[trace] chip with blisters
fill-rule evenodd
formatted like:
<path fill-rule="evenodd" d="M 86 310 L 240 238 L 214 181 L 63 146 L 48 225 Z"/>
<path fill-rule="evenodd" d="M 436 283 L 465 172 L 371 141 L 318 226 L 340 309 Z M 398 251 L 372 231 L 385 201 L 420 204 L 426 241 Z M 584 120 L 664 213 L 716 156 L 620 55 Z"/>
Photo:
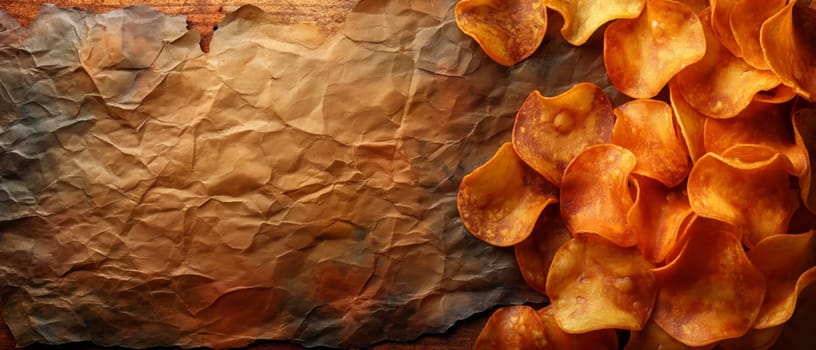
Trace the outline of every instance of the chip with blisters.
<path fill-rule="evenodd" d="M 548 349 L 548 342 L 544 331 L 545 327 L 535 309 L 525 305 L 503 307 L 495 311 L 488 320 L 477 339 L 474 349 L 481 350 L 526 349 Z"/>
<path fill-rule="evenodd" d="M 640 14 L 645 4 L 646 0 L 618 0 L 614 1 L 602 0 L 547 0 L 547 6 L 560 14 L 564 19 L 564 24 L 561 29 L 561 33 L 566 41 L 574 45 L 581 45 L 585 43 L 599 27 L 612 20 L 622 18 L 635 18 Z"/>

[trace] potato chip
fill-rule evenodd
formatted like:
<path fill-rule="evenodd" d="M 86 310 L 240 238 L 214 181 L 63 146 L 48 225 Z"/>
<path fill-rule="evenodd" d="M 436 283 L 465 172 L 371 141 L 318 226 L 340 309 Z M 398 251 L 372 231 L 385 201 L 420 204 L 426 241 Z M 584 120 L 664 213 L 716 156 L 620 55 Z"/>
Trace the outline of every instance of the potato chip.
<path fill-rule="evenodd" d="M 567 165 L 585 148 L 592 145 L 609 142 L 614 122 L 611 104 L 605 92 L 592 83 L 579 83 L 560 95 L 553 97 L 543 97 L 537 90 L 529 95 L 518 112 L 513 129 L 512 142 L 516 151 L 523 160 L 555 185 L 560 185 L 562 174 Z"/>
<path fill-rule="evenodd" d="M 556 253 L 550 268 L 546 285 L 547 294 L 550 299 L 555 319 L 562 330 L 568 333 L 580 333 L 602 329 L 613 328 L 633 330 L 641 329 L 649 318 L 656 293 L 654 276 L 651 271 L 652 267 L 639 253 L 636 248 L 623 248 L 599 236 L 589 234 L 577 236 L 562 246 Z"/>
<path fill-rule="evenodd" d="M 731 24 L 732 11 L 738 0 L 710 0 L 711 12 L 711 25 L 712 31 L 722 46 L 729 50 L 735 57 L 742 57 L 742 51 L 740 47 L 737 43 L 731 28 L 730 22 Z"/>
<path fill-rule="evenodd" d="M 781 334 L 783 329 L 782 325 L 769 328 L 761 329 L 751 329 L 744 335 L 738 338 L 728 339 L 722 341 L 718 343 L 718 349 L 727 350 L 744 350 L 748 349 L 753 350 L 766 350 L 773 346 Z"/>
<path fill-rule="evenodd" d="M 519 269 L 524 279 L 530 287 L 546 295 L 546 276 L 555 253 L 561 245 L 568 241 L 572 236 L 563 223 L 558 206 L 553 205 L 545 209 L 540 216 L 532 233 L 528 238 L 514 246 L 514 250 Z"/>
<path fill-rule="evenodd" d="M 682 137 L 675 127 L 673 115 L 671 107 L 663 101 L 643 99 L 628 102 L 616 108 L 613 112 L 617 117 L 612 134 L 612 143 L 623 147 L 631 151 L 637 157 L 637 164 L 632 172 L 641 175 L 657 180 L 669 187 L 673 187 L 683 182 L 689 170 L 688 154 Z"/>
<path fill-rule="evenodd" d="M 490 244 L 498 246 L 510 246 L 520 242 L 527 238 L 532 230 L 542 210 L 548 205 L 556 202 L 556 188 L 518 158 L 509 143 L 504 143 L 489 161 L 463 178 L 458 194 L 457 203 L 462 222 L 474 236 Z"/>
<path fill-rule="evenodd" d="M 809 100 L 816 99 L 816 71 L 816 65 L 813 58 L 816 53 L 816 9 L 808 7 L 805 3 L 798 5 L 799 1 L 790 1 L 785 7 L 765 21 L 760 32 L 760 44 L 763 50 L 765 58 L 772 71 L 778 75 L 783 83 L 794 88 L 796 92 Z"/>
<path fill-rule="evenodd" d="M 641 331 L 632 332 L 629 341 L 624 348 L 624 350 L 653 350 L 657 349 L 662 350 L 705 350 L 712 349 L 714 345 L 698 347 L 690 347 L 676 340 L 663 330 L 651 319 Z"/>
<path fill-rule="evenodd" d="M 774 88 L 770 90 L 761 91 L 757 93 L 754 97 L 754 101 L 769 103 L 782 103 L 787 102 L 791 100 L 796 97 L 796 93 L 794 89 L 790 87 L 783 84 L 779 84 Z"/>
<path fill-rule="evenodd" d="M 769 235 L 786 233 L 790 218 L 798 205 L 798 199 L 789 185 L 788 176 L 791 166 L 787 158 L 771 149 L 759 146 L 735 146 L 726 151 L 723 155 L 708 153 L 699 159 L 689 174 L 687 190 L 691 207 L 698 215 L 715 219 L 734 225 L 744 233 L 743 241 L 750 248 Z"/>
<path fill-rule="evenodd" d="M 747 106 L 757 92 L 770 89 L 776 86 L 781 82 L 778 76 L 770 71 L 755 69 L 723 47 L 713 33 L 710 24 L 710 11 L 702 11 L 700 17 L 706 40 L 706 52 L 704 57 L 699 61 L 687 67 L 675 76 L 677 91 L 684 99 L 690 105 L 702 114 L 716 118 L 727 118 L 735 116 Z"/>
<path fill-rule="evenodd" d="M 807 154 L 802 148 L 796 145 L 794 133 L 790 119 L 791 108 L 787 105 L 773 104 L 754 101 L 743 111 L 737 117 L 728 119 L 716 119 L 710 118 L 705 122 L 704 131 L 704 143 L 707 151 L 722 154 L 727 149 L 735 145 L 744 144 L 762 145 L 767 146 L 785 155 L 791 162 L 794 168 L 794 175 L 801 176 L 807 169 Z"/>
<path fill-rule="evenodd" d="M 584 233 L 592 233 L 597 234 L 622 247 L 629 247 L 637 244 L 637 237 L 626 227 L 626 215 L 633 203 L 628 186 L 628 178 L 636 163 L 634 154 L 622 147 L 610 144 L 603 144 L 590 147 L 576 157 L 565 170 L 561 188 L 561 212 L 567 227 L 573 234 Z"/>
<path fill-rule="evenodd" d="M 539 316 L 543 323 L 548 344 L 548 349 L 582 349 L 605 350 L 618 350 L 618 339 L 615 330 L 611 329 L 605 329 L 577 334 L 573 334 L 567 333 L 560 329 L 555 319 L 551 304 L 537 311 Z"/>
<path fill-rule="evenodd" d="M 488 56 L 501 65 L 510 66 L 525 59 L 535 52 L 545 36 L 547 27 L 547 16 L 546 7 L 543 0 L 460 0 L 455 7 L 456 23 L 463 32 L 474 39 Z"/>
<path fill-rule="evenodd" d="M 811 212 L 816 213 L 816 171 L 813 170 L 816 168 L 816 108 L 800 109 L 795 112 L 793 118 L 793 124 L 796 143 L 799 148 L 806 150 L 808 157 L 807 169 L 799 178 L 799 184 L 801 195 L 805 205 Z"/>
<path fill-rule="evenodd" d="M 669 82 L 669 88 L 671 105 L 674 113 L 675 121 L 679 128 L 684 139 L 687 150 L 692 162 L 696 162 L 705 152 L 704 140 L 703 138 L 704 124 L 707 117 L 700 113 L 687 103 L 683 97 L 677 91 L 676 84 Z"/>
<path fill-rule="evenodd" d="M 786 0 L 764 0 L 760 1 L 754 0 L 729 0 L 733 2 L 729 21 L 730 23 L 730 30 L 737 45 L 740 49 L 741 56 L 747 63 L 756 68 L 765 70 L 770 69 L 760 44 L 760 30 L 762 25 L 765 21 L 784 7 Z"/>
<path fill-rule="evenodd" d="M 598 28 L 607 22 L 615 19 L 626 18 L 635 18 L 640 14 L 645 4 L 646 0 L 618 0 L 614 1 L 602 0 L 547 0 L 547 6 L 560 14 L 564 19 L 564 24 L 561 29 L 562 36 L 570 43 L 577 46 L 584 44 Z"/>
<path fill-rule="evenodd" d="M 687 5 L 671 0 L 647 0 L 646 5 L 640 16 L 634 19 L 622 19 L 612 22 L 607 28 L 604 35 L 604 63 L 610 80 L 618 90 L 634 98 L 649 98 L 658 94 L 666 83 L 676 74 L 687 66 L 700 60 L 706 54 L 705 38 L 702 26 L 697 15 Z"/>
<path fill-rule="evenodd" d="M 753 266 L 745 253 L 739 240 L 727 232 L 716 230 L 708 232 L 695 229 L 689 237 L 679 256 L 671 263 L 654 271 L 658 288 L 658 296 L 653 312 L 653 318 L 657 325 L 675 339 L 689 346 L 705 346 L 720 340 L 742 336 L 750 329 L 760 309 L 765 292 L 765 281 L 762 273 Z"/>
<path fill-rule="evenodd" d="M 799 291 L 816 281 L 816 232 L 811 231 L 803 234 L 789 234 L 772 236 L 763 240 L 748 252 L 748 256 L 754 265 L 764 274 L 767 281 L 767 292 L 757 320 L 753 327 L 760 329 L 781 325 L 789 319 L 793 313 Z"/>
<path fill-rule="evenodd" d="M 508 349 L 546 349 L 548 344 L 545 333 L 545 327 L 535 309 L 525 305 L 509 306 L 500 308 L 492 314 L 476 340 L 475 349 L 495 350 Z"/>
<path fill-rule="evenodd" d="M 676 248 L 678 237 L 683 228 L 683 224 L 692 214 L 688 199 L 682 192 L 668 189 L 658 182 L 645 177 L 633 176 L 633 181 L 637 189 L 637 196 L 633 205 L 627 215 L 627 224 L 638 238 L 638 246 L 645 259 L 654 264 L 661 264 L 669 253 Z"/>
<path fill-rule="evenodd" d="M 816 284 L 812 284 L 800 293 L 794 314 L 788 322 L 784 326 L 781 334 L 771 349 L 776 350 L 809 350 L 816 349 L 816 338 L 814 335 L 814 325 L 816 325 Z"/>

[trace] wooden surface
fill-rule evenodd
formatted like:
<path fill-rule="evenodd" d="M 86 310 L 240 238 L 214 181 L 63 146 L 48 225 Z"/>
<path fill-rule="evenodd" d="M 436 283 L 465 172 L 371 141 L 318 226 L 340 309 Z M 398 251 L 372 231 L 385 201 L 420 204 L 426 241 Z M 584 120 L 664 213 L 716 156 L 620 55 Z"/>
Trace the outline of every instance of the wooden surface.
<path fill-rule="evenodd" d="M 356 0 L 221 0 L 72 0 L 0 0 L 0 9 L 4 10 L 19 20 L 24 26 L 28 26 L 36 17 L 42 3 L 48 2 L 67 8 L 74 7 L 99 13 L 136 4 L 146 4 L 165 13 L 187 16 L 189 27 L 202 33 L 202 48 L 207 51 L 214 27 L 220 22 L 226 11 L 236 6 L 249 2 L 279 17 L 281 21 L 287 23 L 304 22 L 317 23 L 332 31 L 339 29 Z M 472 349 L 476 338 L 490 315 L 490 310 L 458 323 L 444 335 L 426 335 L 416 341 L 408 343 L 383 343 L 373 348 L 379 350 L 399 350 L 422 349 L 438 350 L 461 349 Z M 300 347 L 280 342 L 261 342 L 250 347 L 249 350 L 300 349 Z M 31 350 L 52 349 L 86 350 L 103 348 L 81 343 L 57 347 L 36 345 L 25 348 Z M 15 343 L 8 330 L 0 317 L 0 349 L 13 349 Z"/>

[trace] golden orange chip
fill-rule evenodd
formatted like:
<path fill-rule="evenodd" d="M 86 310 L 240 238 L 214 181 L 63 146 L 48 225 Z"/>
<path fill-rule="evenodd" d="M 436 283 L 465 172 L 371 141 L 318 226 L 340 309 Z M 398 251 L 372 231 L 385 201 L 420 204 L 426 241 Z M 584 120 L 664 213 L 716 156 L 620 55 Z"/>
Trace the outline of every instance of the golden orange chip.
<path fill-rule="evenodd" d="M 692 232 L 685 246 L 678 257 L 671 263 L 654 271 L 658 288 L 658 295 L 653 314 L 654 321 L 673 338 L 689 346 L 705 346 L 720 340 L 742 336 L 750 329 L 761 307 L 765 291 L 765 281 L 762 273 L 753 266 L 745 253 L 739 240 L 730 233 L 722 231 L 714 231 L 706 232 L 698 230 Z"/>
<path fill-rule="evenodd" d="M 604 35 L 604 63 L 610 80 L 618 90 L 634 98 L 649 98 L 657 95 L 666 83 L 677 73 L 687 66 L 700 60 L 704 55 L 706 50 L 704 33 L 698 17 L 687 5 L 671 0 L 647 0 L 646 5 L 640 16 L 634 19 L 622 19 L 612 22 L 607 28 Z"/>
<path fill-rule="evenodd" d="M 713 348 L 714 344 L 700 347 L 689 347 L 673 338 L 663 330 L 651 319 L 641 331 L 632 332 L 629 341 L 624 348 L 624 350 L 705 350 Z"/>
<path fill-rule="evenodd" d="M 547 27 L 547 14 L 544 0 L 460 0 L 455 7 L 456 23 L 463 32 L 473 38 L 482 48 L 486 54 L 499 64 L 509 66 L 519 62 L 530 56 L 539 46 L 545 35 Z"/>
<path fill-rule="evenodd" d="M 684 223 L 692 213 L 687 197 L 681 192 L 668 189 L 658 182 L 644 177 L 632 176 L 637 188 L 637 196 L 633 206 L 627 215 L 627 224 L 638 237 L 638 246 L 645 259 L 654 264 L 661 264 L 670 252 L 676 249 L 677 240 Z"/>
<path fill-rule="evenodd" d="M 674 113 L 675 120 L 683 136 L 688 153 L 692 161 L 695 162 L 705 153 L 704 139 L 703 138 L 704 124 L 707 117 L 696 110 L 690 105 L 685 100 L 677 91 L 676 83 L 669 82 L 669 88 L 671 105 Z"/>
<path fill-rule="evenodd" d="M 765 237 L 786 232 L 789 221 L 798 204 L 795 192 L 790 188 L 788 177 L 791 166 L 787 158 L 769 148 L 758 146 L 734 146 L 722 155 L 708 153 L 699 159 L 689 174 L 687 189 L 690 205 L 696 214 L 726 222 L 735 226 L 744 233 L 743 240 L 747 247 L 752 247 Z"/>
<path fill-rule="evenodd" d="M 710 0 L 711 10 L 711 27 L 714 34 L 722 46 L 729 50 L 734 56 L 741 57 L 742 53 L 740 46 L 737 43 L 731 28 L 730 22 L 732 13 L 732 11 L 738 0 Z"/>
<path fill-rule="evenodd" d="M 665 261 L 668 263 L 675 260 L 690 237 L 696 235 L 705 235 L 715 231 L 732 235 L 738 240 L 742 241 L 742 232 L 738 230 L 735 226 L 718 220 L 702 217 L 692 213 L 683 223 L 674 248 L 669 251 Z"/>
<path fill-rule="evenodd" d="M 514 246 L 514 250 L 519 269 L 524 279 L 530 287 L 546 295 L 546 276 L 555 253 L 561 245 L 568 241 L 572 236 L 563 223 L 558 206 L 549 206 L 541 214 L 532 233 L 528 238 Z"/>
<path fill-rule="evenodd" d="M 790 1 L 785 7 L 765 21 L 760 32 L 760 43 L 767 61 L 772 71 L 778 75 L 783 83 L 794 88 L 796 92 L 809 100 L 816 99 L 816 70 L 816 65 L 813 58 L 816 53 L 816 8 L 807 7 L 807 2 Z"/>
<path fill-rule="evenodd" d="M 527 238 L 532 230 L 542 210 L 548 205 L 556 202 L 556 188 L 517 157 L 510 143 L 504 143 L 489 161 L 463 178 L 458 194 L 457 203 L 461 219 L 466 228 L 476 237 L 490 244 L 498 246 L 510 246 L 520 242 Z"/>
<path fill-rule="evenodd" d="M 761 329 L 780 325 L 787 321 L 793 313 L 799 291 L 812 283 L 816 281 L 816 232 L 812 231 L 807 233 L 776 235 L 763 240 L 748 252 L 748 256 L 754 265 L 765 275 L 767 282 L 767 290 L 765 299 L 758 317 L 753 327 Z"/>
<path fill-rule="evenodd" d="M 611 329 L 605 329 L 577 334 L 573 334 L 567 333 L 560 329 L 554 317 L 554 313 L 551 306 L 549 305 L 537 311 L 544 325 L 545 334 L 548 341 L 548 349 L 582 349 L 605 350 L 618 350 L 618 339 L 615 330 Z"/>
<path fill-rule="evenodd" d="M 794 133 L 791 122 L 789 105 L 772 104 L 754 101 L 742 112 L 736 118 L 724 119 L 716 119 L 710 118 L 705 122 L 704 131 L 704 142 L 707 151 L 722 154 L 730 147 L 741 144 L 765 145 L 783 154 L 790 160 L 794 168 L 794 175 L 801 176 L 807 169 L 807 154 L 802 148 L 796 145 Z"/>
<path fill-rule="evenodd" d="M 816 171 L 813 170 L 816 168 L 816 108 L 797 110 L 794 114 L 793 119 L 793 123 L 796 143 L 799 148 L 805 150 L 808 156 L 807 170 L 799 177 L 799 184 L 801 195 L 805 205 L 811 212 L 816 213 Z"/>
<path fill-rule="evenodd" d="M 598 28 L 607 22 L 615 19 L 626 18 L 635 18 L 640 14 L 645 4 L 646 0 L 617 0 L 613 1 L 603 0 L 547 0 L 547 6 L 560 14 L 564 19 L 564 24 L 561 29 L 562 36 L 570 43 L 577 46 L 584 44 Z"/>
<path fill-rule="evenodd" d="M 568 333 L 580 333 L 602 329 L 613 328 L 636 330 L 641 329 L 649 318 L 656 293 L 654 276 L 651 271 L 652 267 L 635 248 L 622 248 L 599 236 L 588 234 L 577 236 L 563 245 L 556 253 L 550 268 L 546 285 L 547 294 L 550 299 L 555 319 L 562 330 Z"/>
<path fill-rule="evenodd" d="M 794 314 L 788 322 L 784 326 L 781 334 L 771 349 L 776 350 L 809 350 L 816 349 L 816 336 L 814 336 L 814 325 L 816 325 L 816 284 L 812 284 L 801 292 L 799 296 Z"/>
<path fill-rule="evenodd" d="M 643 99 L 628 102 L 616 108 L 613 112 L 617 117 L 612 134 L 612 143 L 623 147 L 631 151 L 637 157 L 637 164 L 632 172 L 641 175 L 657 180 L 669 187 L 673 187 L 683 182 L 689 170 L 688 154 L 682 137 L 675 126 L 671 107 L 663 101 Z"/>
<path fill-rule="evenodd" d="M 490 317 L 476 340 L 475 349 L 493 350 L 510 349 L 546 349 L 548 344 L 544 330 L 545 326 L 534 309 L 525 305 L 498 308 Z"/>
<path fill-rule="evenodd" d="M 597 234 L 622 247 L 629 247 L 637 244 L 637 237 L 626 227 L 626 215 L 633 203 L 628 186 L 628 178 L 636 163 L 634 154 L 622 147 L 610 144 L 602 144 L 589 147 L 575 158 L 565 170 L 561 188 L 561 212 L 567 227 L 573 234 L 582 233 L 592 233 Z"/>
<path fill-rule="evenodd" d="M 730 29 L 733 34 L 733 38 L 740 49 L 741 57 L 749 64 L 758 69 L 770 69 L 766 60 L 760 44 L 760 31 L 762 23 L 784 7 L 786 0 L 729 0 L 734 2 L 731 10 L 730 21 Z"/>
<path fill-rule="evenodd" d="M 777 326 L 775 327 L 760 329 L 750 329 L 744 336 L 737 338 L 724 340 L 718 343 L 718 349 L 727 350 L 744 350 L 748 349 L 753 350 L 766 350 L 772 347 L 782 333 L 783 327 L 781 326 Z"/>
<path fill-rule="evenodd" d="M 704 57 L 699 61 L 687 67 L 675 76 L 677 91 L 689 104 L 702 114 L 716 118 L 727 118 L 735 116 L 747 106 L 757 92 L 771 89 L 780 83 L 779 77 L 771 71 L 755 69 L 723 47 L 713 33 L 710 25 L 711 19 L 709 10 L 699 13 L 706 40 L 706 52 Z"/>
<path fill-rule="evenodd" d="M 769 103 L 782 103 L 787 102 L 791 100 L 796 97 L 796 93 L 794 89 L 790 87 L 783 84 L 781 84 L 770 90 L 765 91 L 761 91 L 754 96 L 754 101 Z"/>
<path fill-rule="evenodd" d="M 553 97 L 543 97 L 537 90 L 529 95 L 518 112 L 513 129 L 512 142 L 516 151 L 523 160 L 555 185 L 559 185 L 564 170 L 570 161 L 588 146 L 609 142 L 614 122 L 611 104 L 606 94 L 593 83 L 579 83 L 560 95 Z"/>

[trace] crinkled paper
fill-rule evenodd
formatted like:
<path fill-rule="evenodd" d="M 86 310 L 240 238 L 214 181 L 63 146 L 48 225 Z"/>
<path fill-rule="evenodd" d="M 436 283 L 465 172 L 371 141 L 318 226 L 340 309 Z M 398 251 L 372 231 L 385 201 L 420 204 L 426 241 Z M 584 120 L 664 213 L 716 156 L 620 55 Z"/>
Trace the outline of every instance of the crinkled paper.
<path fill-rule="evenodd" d="M 517 107 L 534 88 L 551 95 L 562 92 L 578 81 L 593 81 L 611 91 L 603 70 L 599 45 L 575 48 L 550 33 L 536 56 L 510 69 L 493 63 L 454 24 L 451 1 L 363 0 L 350 13 L 344 29 L 332 34 L 312 24 L 279 24 L 258 8 L 247 6 L 227 15 L 215 34 L 208 53 L 200 52 L 198 32 L 187 31 L 184 17 L 168 16 L 141 5 L 98 15 L 46 5 L 29 29 L 0 12 L 0 279 L 3 315 L 19 345 L 82 341 L 125 346 L 240 346 L 258 339 L 288 339 L 312 346 L 362 347 L 385 339 L 406 340 L 427 332 L 442 332 L 456 321 L 498 304 L 542 300 L 523 283 L 511 250 L 490 247 L 465 232 L 455 207 L 460 178 L 488 159 L 509 134 Z"/>

